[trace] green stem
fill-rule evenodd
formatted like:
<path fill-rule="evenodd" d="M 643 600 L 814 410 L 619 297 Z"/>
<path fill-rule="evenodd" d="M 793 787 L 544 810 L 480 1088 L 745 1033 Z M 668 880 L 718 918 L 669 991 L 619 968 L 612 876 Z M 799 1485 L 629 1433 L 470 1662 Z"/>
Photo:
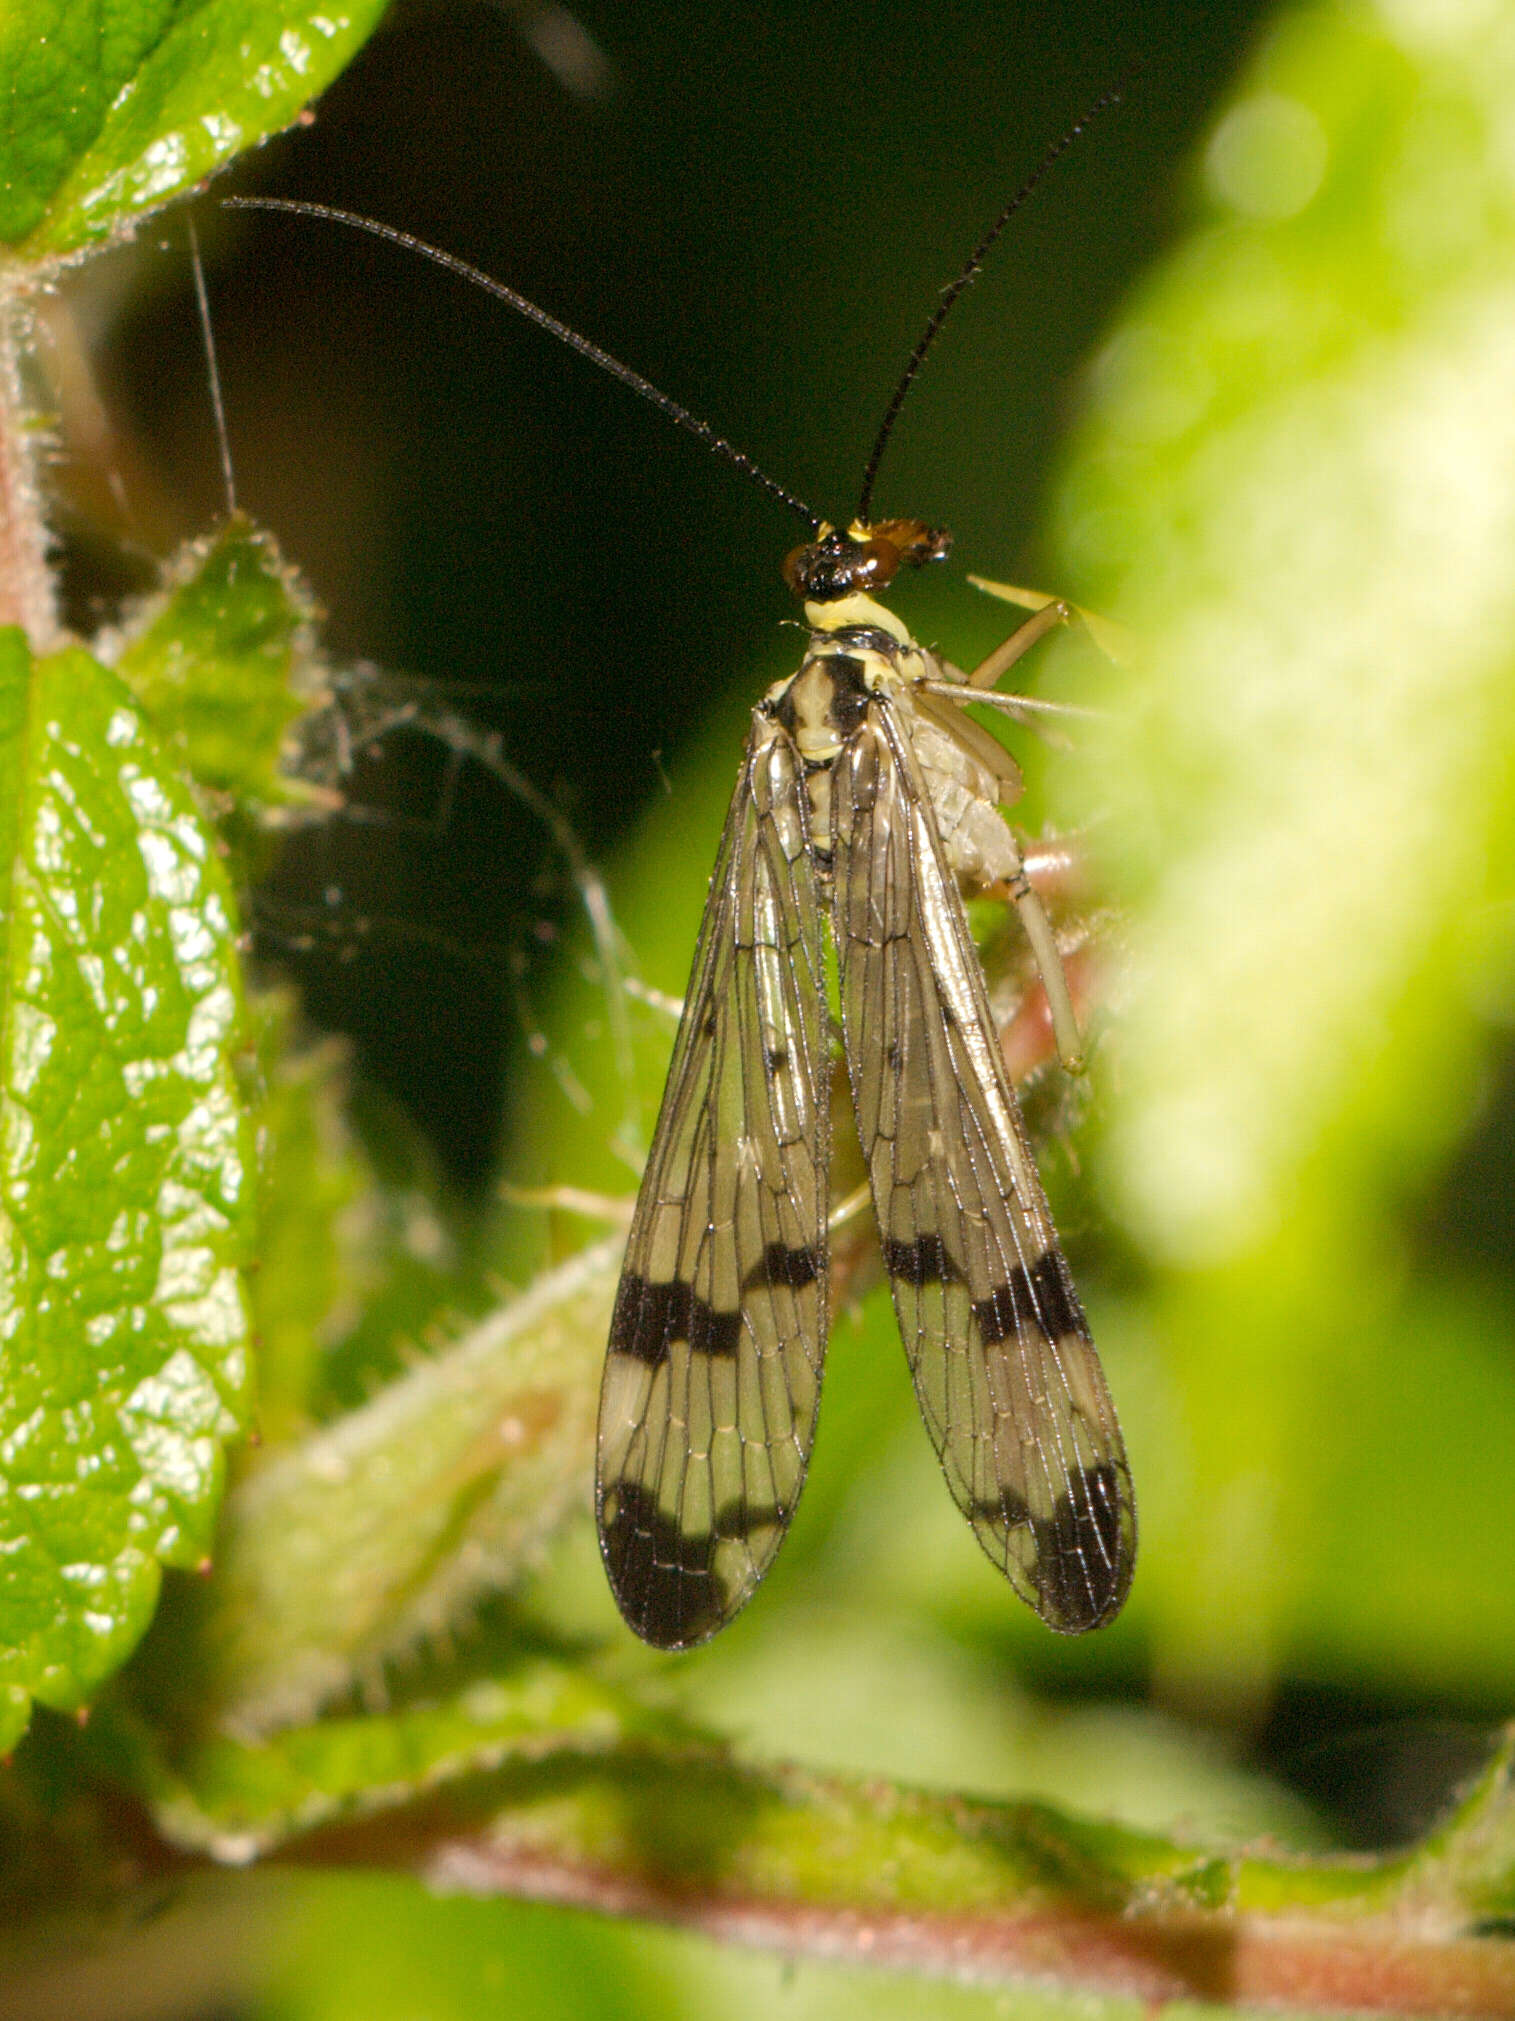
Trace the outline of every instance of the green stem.
<path fill-rule="evenodd" d="M 576 1751 L 517 1765 L 402 1811 L 310 1835 L 278 1855 L 298 1865 L 408 1869 L 440 1889 L 532 1899 L 671 1923 L 725 1941 L 980 1982 L 1030 1981 L 1144 1999 L 1279 2004 L 1338 2012 L 1515 2016 L 1515 1944 L 1476 1933 L 1476 1918 L 1446 1898 L 1428 1915 L 1414 1858 L 1328 1860 L 1210 1851 L 1108 1825 L 1080 1822 L 1041 1804 L 982 1802 L 815 1775 L 799 1768 L 742 1767 L 716 1751 L 632 1748 L 589 1760 Z M 1504 1766 L 1494 1791 L 1471 1800 L 1468 1812 L 1509 1811 Z"/>

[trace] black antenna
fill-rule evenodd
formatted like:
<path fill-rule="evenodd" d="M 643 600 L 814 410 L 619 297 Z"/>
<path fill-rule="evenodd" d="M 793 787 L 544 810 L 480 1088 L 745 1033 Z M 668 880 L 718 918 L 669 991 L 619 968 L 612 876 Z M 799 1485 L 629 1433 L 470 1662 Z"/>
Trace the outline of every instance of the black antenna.
<path fill-rule="evenodd" d="M 1098 115 L 1120 100 L 1133 72 L 1129 68 L 1115 85 L 1099 98 L 1069 130 L 1047 148 L 1040 162 L 988 228 L 953 281 L 943 289 L 940 300 L 915 347 L 895 389 L 874 442 L 864 473 L 857 514 L 857 521 L 867 525 L 879 468 L 903 404 L 952 307 L 971 283 L 977 279 L 987 255 L 1014 215 L 1021 209 L 1052 168 Z"/>
<path fill-rule="evenodd" d="M 460 258 L 434 246 L 412 234 L 370 218 L 317 202 L 261 197 L 233 197 L 222 200 L 225 208 L 282 212 L 345 225 L 404 248 L 477 285 L 651 403 L 680 426 L 753 480 L 814 530 L 821 526 L 821 517 L 765 472 L 749 457 L 634 370 L 502 282 Z"/>

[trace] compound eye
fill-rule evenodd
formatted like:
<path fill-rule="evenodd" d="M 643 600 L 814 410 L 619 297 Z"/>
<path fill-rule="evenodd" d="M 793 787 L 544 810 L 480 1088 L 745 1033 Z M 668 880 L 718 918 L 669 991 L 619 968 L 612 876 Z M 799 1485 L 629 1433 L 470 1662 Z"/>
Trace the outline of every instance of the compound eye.
<path fill-rule="evenodd" d="M 782 571 L 784 581 L 791 591 L 799 597 L 807 596 L 806 582 L 817 551 L 816 544 L 811 543 L 793 549 L 784 560 Z"/>
<path fill-rule="evenodd" d="M 863 551 L 867 558 L 869 571 L 867 579 L 870 586 L 883 587 L 893 580 L 902 559 L 900 549 L 892 540 L 876 535 L 866 545 Z"/>
<path fill-rule="evenodd" d="M 871 539 L 892 549 L 897 563 L 906 562 L 916 567 L 945 558 L 952 546 L 951 535 L 945 530 L 918 520 L 891 520 L 878 523 L 867 530 Z"/>
<path fill-rule="evenodd" d="M 784 563 L 784 577 L 791 590 L 808 602 L 833 602 L 859 591 L 883 588 L 894 578 L 902 556 L 894 541 L 874 536 L 861 540 L 842 532 L 832 532 L 816 542 L 794 550 Z"/>

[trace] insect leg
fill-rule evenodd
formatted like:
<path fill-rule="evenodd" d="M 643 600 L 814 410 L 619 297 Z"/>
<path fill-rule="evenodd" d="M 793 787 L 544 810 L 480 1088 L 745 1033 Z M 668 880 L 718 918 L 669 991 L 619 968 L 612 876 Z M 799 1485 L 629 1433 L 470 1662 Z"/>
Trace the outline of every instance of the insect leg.
<path fill-rule="evenodd" d="M 1066 1071 L 1076 1074 L 1084 1071 L 1083 1043 L 1061 955 L 1044 906 L 1031 882 L 1017 841 L 1006 827 L 1014 864 L 1002 890 L 1015 906 L 1045 991 L 1059 1057 Z"/>
<path fill-rule="evenodd" d="M 922 681 L 916 685 L 915 693 L 944 699 L 960 704 L 970 700 L 979 705 L 997 708 L 1024 726 L 1036 729 L 1046 742 L 1058 748 L 1068 748 L 1067 740 L 1045 728 L 1037 719 L 1053 716 L 1069 717 L 1092 721 L 1104 720 L 1106 712 L 1100 709 L 1027 695 L 966 688 L 966 677 L 951 681 Z"/>
<path fill-rule="evenodd" d="M 1009 669 L 1057 625 L 1073 621 L 1073 608 L 1060 600 L 1051 600 L 1024 622 L 993 652 L 966 676 L 968 686 L 975 689 L 993 689 Z"/>
<path fill-rule="evenodd" d="M 1041 900 L 1030 881 L 1023 856 L 1008 823 L 1003 823 L 1003 838 L 996 852 L 1008 866 L 1003 879 L 983 885 L 984 895 L 1005 897 L 1015 905 L 1045 989 L 1059 1057 L 1070 1074 L 1084 1070 L 1082 1042 L 1072 998 L 1051 925 Z M 997 784 L 1001 807 L 1017 796 L 1020 785 L 1019 769 L 1000 743 L 959 711 L 964 703 L 997 699 L 966 684 L 923 682 L 913 693 L 917 710 L 945 728 L 963 749 L 976 758 Z M 1004 654 L 1011 648 L 1026 649 L 1021 643 L 1036 628 L 1031 644 L 1061 618 L 1040 612 L 1012 636 L 984 666 L 1004 671 Z M 951 720 L 945 722 L 940 702 L 957 704 Z M 970 678 L 978 680 L 982 667 Z"/>
<path fill-rule="evenodd" d="M 1126 665 L 1133 656 L 1132 636 L 1123 625 L 1081 607 L 1066 604 L 1068 615 L 1081 621 L 1094 643 L 1116 665 Z M 1042 592 L 1004 584 L 971 574 L 966 578 L 972 586 L 998 599 L 1032 611 L 1040 611 L 1049 604 L 1060 601 Z"/>

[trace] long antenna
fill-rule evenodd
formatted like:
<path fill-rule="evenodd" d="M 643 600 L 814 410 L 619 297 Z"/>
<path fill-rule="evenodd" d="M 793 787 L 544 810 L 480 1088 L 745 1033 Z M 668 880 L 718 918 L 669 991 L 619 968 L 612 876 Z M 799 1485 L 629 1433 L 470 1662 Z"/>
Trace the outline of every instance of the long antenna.
<path fill-rule="evenodd" d="M 342 224 L 400 246 L 477 285 L 645 399 L 713 451 L 748 476 L 815 531 L 822 518 L 724 438 L 641 375 L 501 281 L 461 259 L 405 231 L 361 215 L 316 202 L 263 197 L 233 197 L 222 200 L 225 208 L 281 212 Z"/>
<path fill-rule="evenodd" d="M 867 525 L 879 468 L 903 404 L 953 305 L 981 272 L 984 260 L 1002 232 L 1055 165 L 1097 116 L 1120 100 L 1133 72 L 1129 68 L 1115 85 L 1089 107 L 1076 123 L 1047 148 L 1040 162 L 988 228 L 953 281 L 946 288 L 913 351 L 895 389 L 879 429 L 866 465 L 856 519 Z"/>

